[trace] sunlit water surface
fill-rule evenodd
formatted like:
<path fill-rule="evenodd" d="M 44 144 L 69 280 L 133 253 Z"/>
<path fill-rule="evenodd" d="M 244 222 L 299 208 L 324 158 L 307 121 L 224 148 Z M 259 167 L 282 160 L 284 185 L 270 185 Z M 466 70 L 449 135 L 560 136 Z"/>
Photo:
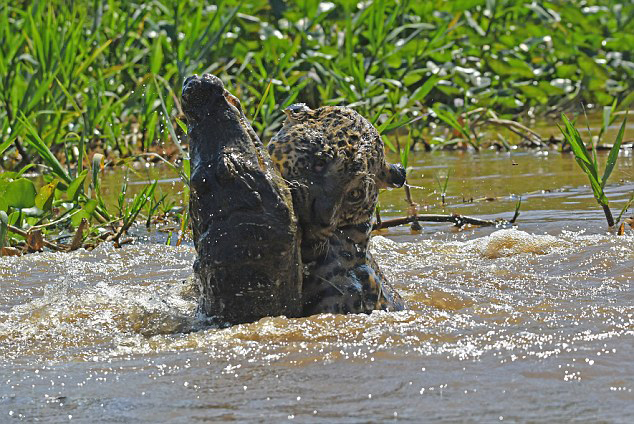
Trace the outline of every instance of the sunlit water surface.
<path fill-rule="evenodd" d="M 522 214 L 515 229 L 473 228 L 455 232 L 448 224 L 425 225 L 421 234 L 412 234 L 408 227 L 394 228 L 372 239 L 377 261 L 409 304 L 406 312 L 340 316 L 323 315 L 300 319 L 277 317 L 224 329 L 206 327 L 196 316 L 196 289 L 189 279 L 194 255 L 193 246 L 169 247 L 157 243 L 162 233 L 150 234 L 136 244 L 117 249 L 105 244 L 90 252 L 82 250 L 67 254 L 45 253 L 0 259 L 0 422 L 153 422 L 286 421 L 312 422 L 459 421 L 601 421 L 628 422 L 634 414 L 634 234 L 628 229 L 623 237 L 610 233 L 585 181 L 569 155 L 526 152 L 490 153 L 476 155 L 456 153 L 418 154 L 410 160 L 414 199 L 434 213 L 462 213 L 491 219 L 511 217 L 518 197 L 522 195 Z M 616 212 L 634 189 L 632 152 L 623 156 L 607 190 Z M 404 215 L 403 191 L 385 192 L 380 199 L 384 218 Z M 444 210 L 435 189 L 434 176 L 443 174 L 452 169 Z M 169 191 L 174 183 L 166 179 L 162 189 Z M 498 200 L 477 201 L 487 196 Z"/>

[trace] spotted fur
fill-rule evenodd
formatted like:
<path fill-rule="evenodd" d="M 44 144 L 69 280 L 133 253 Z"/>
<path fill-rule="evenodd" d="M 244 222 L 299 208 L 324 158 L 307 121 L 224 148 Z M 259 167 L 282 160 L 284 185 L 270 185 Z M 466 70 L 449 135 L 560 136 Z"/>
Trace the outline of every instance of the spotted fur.
<path fill-rule="evenodd" d="M 304 239 L 306 243 L 316 243 L 328 239 L 339 227 L 367 222 L 371 217 L 377 202 L 379 188 L 399 187 L 405 182 L 405 174 L 401 165 L 388 165 L 385 159 L 383 142 L 377 130 L 365 119 L 354 110 L 344 107 L 324 107 L 313 110 L 302 104 L 296 104 L 286 109 L 287 118 L 281 130 L 272 139 L 268 146 L 273 162 L 290 185 L 300 223 L 304 229 Z"/>
<path fill-rule="evenodd" d="M 373 310 L 402 310 L 404 306 L 402 299 L 389 283 L 374 260 L 367 247 L 371 228 L 369 223 L 344 227 L 336 230 L 334 235 L 330 238 L 327 252 L 323 258 L 308 265 L 305 273 L 302 297 L 303 303 L 303 315 L 307 316 L 320 313 L 369 313 Z"/>
<path fill-rule="evenodd" d="M 349 313 L 368 312 L 375 309 L 402 309 L 402 302 L 388 284 L 367 250 L 372 218 L 376 205 L 380 188 L 402 186 L 405 181 L 405 173 L 401 165 L 389 165 L 385 159 L 383 142 L 377 130 L 354 110 L 343 107 L 324 107 L 313 110 L 302 104 L 295 104 L 285 110 L 287 118 L 280 132 L 273 137 L 268 147 L 272 160 L 292 190 L 294 208 L 302 231 L 302 257 L 307 265 L 303 293 L 306 314 L 325 312 Z"/>

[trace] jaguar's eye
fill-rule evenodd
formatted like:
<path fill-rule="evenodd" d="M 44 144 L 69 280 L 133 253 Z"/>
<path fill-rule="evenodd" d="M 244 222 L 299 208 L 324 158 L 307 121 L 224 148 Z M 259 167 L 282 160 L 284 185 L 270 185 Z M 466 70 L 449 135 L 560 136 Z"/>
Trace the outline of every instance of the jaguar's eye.
<path fill-rule="evenodd" d="M 325 169 L 327 164 L 325 160 L 320 158 L 317 158 L 313 163 L 313 170 L 317 172 L 321 172 Z"/>
<path fill-rule="evenodd" d="M 358 201 L 362 199 L 364 193 L 363 190 L 359 189 L 354 189 L 348 193 L 347 197 L 349 201 L 354 202 Z"/>

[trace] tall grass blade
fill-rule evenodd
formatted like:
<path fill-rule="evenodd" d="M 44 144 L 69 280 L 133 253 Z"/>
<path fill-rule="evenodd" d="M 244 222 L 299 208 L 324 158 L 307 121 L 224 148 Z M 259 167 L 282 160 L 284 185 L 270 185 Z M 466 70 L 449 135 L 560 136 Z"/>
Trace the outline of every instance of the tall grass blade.
<path fill-rule="evenodd" d="M 580 134 L 574 126 L 569 120 L 565 114 L 561 114 L 565 127 L 565 132 L 560 126 L 559 128 L 562 133 L 570 145 L 574 155 L 584 162 L 591 168 L 594 163 L 588 154 L 587 149 L 581 138 Z"/>
<path fill-rule="evenodd" d="M 163 113 L 165 124 L 167 127 L 171 137 L 174 143 L 177 147 L 180 154 L 184 157 L 188 157 L 182 146 L 180 140 L 177 136 L 174 128 L 172 123 L 170 119 L 170 114 L 169 114 L 159 86 L 156 79 L 154 73 L 152 76 L 154 85 L 158 94 Z"/>
<path fill-rule="evenodd" d="M 623 207 L 620 212 L 620 213 L 615 222 L 615 224 L 618 224 L 620 221 L 623 215 L 630 207 L 634 201 L 634 192 L 632 192 L 629 199 Z"/>
<path fill-rule="evenodd" d="M 73 78 L 78 78 L 81 73 L 109 46 L 113 40 L 109 39 L 103 44 L 101 46 L 94 50 L 92 54 L 85 60 L 81 64 L 76 70 L 73 75 Z"/>
<path fill-rule="evenodd" d="M 38 153 L 40 157 L 53 171 L 53 173 L 67 183 L 71 183 L 71 179 L 69 175 L 45 143 L 40 137 L 36 130 L 26 117 L 21 111 L 18 118 L 22 124 L 26 127 L 30 135 L 27 140 L 34 148 Z"/>
<path fill-rule="evenodd" d="M 601 187 L 604 188 L 606 183 L 614 168 L 616 164 L 618 157 L 619 152 L 622 142 L 627 121 L 627 113 L 621 126 L 618 134 L 614 144 L 611 149 L 608 157 L 606 166 L 601 182 Z"/>
<path fill-rule="evenodd" d="M 5 242 L 8 230 L 8 217 L 5 211 L 0 210 L 0 257 L 4 254 L 2 254 L 5 244 Z"/>
<path fill-rule="evenodd" d="M 268 94 L 272 85 L 273 75 L 272 75 L 268 83 L 264 93 L 260 100 L 253 117 L 252 120 L 255 121 L 264 103 L 267 99 L 268 98 Z"/>

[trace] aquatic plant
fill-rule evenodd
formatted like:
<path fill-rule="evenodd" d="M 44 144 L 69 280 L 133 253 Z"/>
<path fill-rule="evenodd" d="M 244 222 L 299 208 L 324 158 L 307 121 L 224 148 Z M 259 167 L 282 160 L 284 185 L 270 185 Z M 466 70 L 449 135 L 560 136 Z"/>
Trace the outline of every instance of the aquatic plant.
<path fill-rule="evenodd" d="M 602 177 L 600 174 L 595 145 L 584 143 L 579 132 L 565 114 L 562 114 L 562 119 L 565 127 L 558 126 L 560 130 L 571 148 L 577 163 L 583 171 L 588 177 L 595 198 L 603 210 L 609 227 L 613 227 L 618 221 L 615 222 L 610 208 L 608 199 L 604 191 L 605 186 L 617 162 L 619 152 L 623 139 L 624 132 L 627 120 L 627 114 L 624 119 L 617 136 L 608 156 L 604 171 Z M 624 210 L 628 208 L 631 201 L 631 199 L 623 209 L 618 218 L 620 220 Z M 592 157 L 587 151 L 592 150 Z M 609 116 L 605 122 L 610 121 Z"/>
<path fill-rule="evenodd" d="M 130 206 L 126 204 L 127 181 L 125 181 L 118 199 L 118 203 L 119 215 L 121 219 L 121 224 L 113 237 L 114 244 L 119 244 L 120 236 L 130 228 L 145 205 L 153 199 L 154 192 L 158 181 L 155 180 L 153 183 L 147 186 L 139 193 L 133 196 Z"/>
<path fill-rule="evenodd" d="M 368 3 L 333 3 L 310 0 L 302 3 L 228 0 L 208 6 L 198 2 L 149 1 L 138 4 L 117 0 L 93 7 L 92 3 L 55 0 L 48 2 L 4 2 L 0 7 L 0 148 L 3 168 L 15 170 L 28 163 L 41 162 L 40 153 L 28 140 L 31 132 L 24 122 L 28 121 L 60 162 L 80 163 L 93 151 L 103 152 L 107 158 L 165 150 L 165 143 L 174 142 L 182 155 L 177 119 L 181 115 L 178 96 L 183 77 L 192 73 L 215 72 L 240 99 L 257 132 L 266 139 L 282 124 L 284 106 L 300 100 L 314 107 L 324 104 L 350 104 L 368 117 L 383 109 L 376 122 L 377 126 L 393 115 L 395 122 L 411 122 L 407 129 L 419 137 L 434 131 L 430 122 L 455 130 L 475 149 L 483 143 L 467 114 L 478 107 L 496 111 L 502 121 L 527 111 L 533 114 L 566 110 L 583 102 L 606 106 L 618 98 L 626 108 L 634 99 L 629 46 L 634 41 L 628 27 L 634 12 L 632 3 L 599 1 L 600 7 L 581 7 L 582 2 L 517 3 L 509 0 L 462 2 L 391 2 L 379 0 Z M 447 137 L 432 146 L 443 147 L 454 137 Z"/>
<path fill-rule="evenodd" d="M 442 205 L 444 206 L 446 203 L 446 196 L 448 184 L 452 171 L 451 169 L 448 169 L 442 181 L 440 179 L 439 174 L 435 174 L 434 176 L 439 192 L 441 196 Z"/>
<path fill-rule="evenodd" d="M 313 0 L 298 3 L 288 2 L 224 0 L 213 6 L 191 1 L 157 0 L 135 3 L 118 0 L 95 2 L 42 1 L 0 3 L 0 167 L 15 174 L 5 173 L 0 192 L 28 183 L 18 181 L 31 171 L 45 174 L 42 187 L 34 187 L 37 201 L 30 207 L 9 206 L 0 201 L 0 208 L 7 216 L 7 224 L 26 232 L 33 225 L 47 225 L 43 230 L 75 232 L 84 220 L 104 228 L 117 219 L 100 194 L 98 171 L 106 164 L 122 163 L 121 158 L 158 157 L 177 171 L 185 185 L 188 181 L 187 145 L 181 142 L 186 132 L 178 97 L 183 78 L 192 73 L 213 72 L 221 77 L 229 89 L 238 96 L 257 133 L 265 140 L 282 125 L 284 107 L 299 100 L 314 107 L 326 104 L 348 104 L 372 119 L 406 164 L 410 149 L 398 145 L 405 131 L 412 147 L 421 142 L 427 149 L 454 146 L 459 139 L 476 151 L 491 141 L 482 135 L 484 125 L 504 126 L 540 144 L 537 138 L 513 119 L 525 113 L 535 115 L 576 108 L 578 104 L 610 105 L 617 99 L 622 110 L 634 102 L 634 88 L 629 47 L 634 41 L 630 29 L 634 4 L 599 0 L 596 7 L 582 7 L 583 2 L 518 3 L 509 0 L 461 2 L 428 1 L 325 2 Z M 161 213 L 160 201 L 151 198 L 141 213 Z M 180 210 L 180 222 L 186 229 L 187 207 Z M 22 200 L 28 204 L 33 191 L 30 187 Z"/>

